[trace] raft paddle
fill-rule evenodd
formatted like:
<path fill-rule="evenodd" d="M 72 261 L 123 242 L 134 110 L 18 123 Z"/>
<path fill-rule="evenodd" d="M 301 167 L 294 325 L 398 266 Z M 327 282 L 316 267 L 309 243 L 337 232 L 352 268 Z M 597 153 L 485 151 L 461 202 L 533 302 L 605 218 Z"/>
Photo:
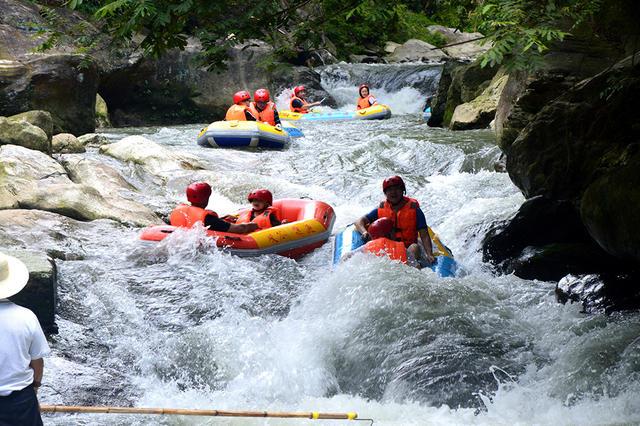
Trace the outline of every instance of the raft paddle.
<path fill-rule="evenodd" d="M 267 417 L 274 418 L 296 418 L 320 420 L 359 420 L 356 412 L 340 413 L 306 412 L 283 412 L 249 411 L 215 410 L 193 409 L 161 408 L 126 407 L 106 406 L 74 406 L 52 405 L 41 405 L 40 410 L 44 413 L 96 413 L 119 414 L 143 414 L 166 415 L 203 416 L 242 417 L 263 418 Z"/>

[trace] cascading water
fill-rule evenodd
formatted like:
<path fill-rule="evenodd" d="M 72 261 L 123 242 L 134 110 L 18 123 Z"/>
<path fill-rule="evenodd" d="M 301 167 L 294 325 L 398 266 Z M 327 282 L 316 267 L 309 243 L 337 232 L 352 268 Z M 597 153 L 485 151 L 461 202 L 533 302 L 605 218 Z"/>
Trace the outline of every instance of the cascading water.
<path fill-rule="evenodd" d="M 480 242 L 491 222 L 512 216 L 524 199 L 506 175 L 491 171 L 498 152 L 489 131 L 452 132 L 428 128 L 416 113 L 378 122 L 303 123 L 304 137 L 293 142 L 291 148 L 280 152 L 203 149 L 194 144 L 199 126 L 118 131 L 108 135 L 116 140 L 135 131 L 172 149 L 201 156 L 209 171 L 175 171 L 162 180 L 151 178 L 135 166 L 110 161 L 145 194 L 139 199 L 164 211 L 182 200 L 186 183 L 205 177 L 214 187 L 210 207 L 223 214 L 245 205 L 247 192 L 258 187 L 269 187 L 277 197 L 309 197 L 324 200 L 336 208 L 338 229 L 375 207 L 381 198 L 381 178 L 398 173 L 405 178 L 410 195 L 420 200 L 428 221 L 454 253 L 463 271 L 459 277 L 445 279 L 379 258 L 359 255 L 332 269 L 330 243 L 298 262 L 275 256 L 244 260 L 213 249 L 202 228 L 178 233 L 152 247 L 139 242 L 136 230 L 97 220 L 93 233 L 68 237 L 82 246 L 84 259 L 58 262 L 60 281 L 59 335 L 53 339 L 54 355 L 48 359 L 41 399 L 43 403 L 96 404 L 233 409 L 355 411 L 381 425 L 471 424 L 599 424 L 640 422 L 640 315 L 632 312 L 609 316 L 580 314 L 578 305 L 558 305 L 553 298 L 554 284 L 523 280 L 513 276 L 494 276 L 481 259 Z M 314 424 L 318 421 L 175 418 L 113 415 L 46 416 L 47 424 L 180 424 L 271 425 Z M 380 76 L 378 67 L 358 66 L 370 74 L 332 80 L 341 67 L 323 70 L 323 83 L 334 95 L 349 83 L 365 79 L 381 88 L 376 95 L 404 97 Z M 415 91 L 424 96 L 429 91 L 416 84 Z"/>

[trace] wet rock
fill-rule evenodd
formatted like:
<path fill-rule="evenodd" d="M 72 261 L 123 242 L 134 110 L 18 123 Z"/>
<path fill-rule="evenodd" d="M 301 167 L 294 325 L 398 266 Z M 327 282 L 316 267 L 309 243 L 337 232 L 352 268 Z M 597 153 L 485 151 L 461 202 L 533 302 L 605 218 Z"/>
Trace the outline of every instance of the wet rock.
<path fill-rule="evenodd" d="M 30 57 L 5 64 L 10 71 L 2 74 L 3 83 L 0 87 L 0 111 L 9 115 L 31 110 L 43 110 L 52 113 L 54 133 L 68 132 L 75 134 L 82 134 L 95 131 L 95 99 L 98 81 L 98 74 L 96 64 L 82 55 L 62 54 L 50 54 Z"/>
<path fill-rule="evenodd" d="M 31 124 L 26 121 L 17 121 L 4 117 L 0 117 L 0 145 L 18 145 L 30 149 L 41 151 L 47 153 L 51 153 L 51 143 L 44 130 Z"/>
<path fill-rule="evenodd" d="M 543 197 L 536 197 L 525 201 L 515 216 L 508 221 L 495 225 L 487 234 L 483 242 L 483 261 L 492 263 L 499 266 L 503 271 L 510 272 L 514 269 L 503 263 L 512 259 L 521 257 L 522 252 L 528 247 L 541 247 L 555 243 L 588 243 L 590 240 L 573 205 L 567 202 L 549 200 Z"/>
<path fill-rule="evenodd" d="M 4 186 L 0 186 L 0 210 L 4 209 L 8 209 L 17 208 L 19 204 L 18 205 L 18 200 L 14 194 L 8 188 Z"/>
<path fill-rule="evenodd" d="M 584 313 L 604 313 L 609 314 L 616 311 L 631 310 L 636 310 L 640 308 L 640 287 L 636 286 L 640 278 L 638 271 L 625 272 L 619 271 L 601 274 L 569 275 L 562 278 L 558 283 L 555 290 L 557 300 L 561 303 L 582 303 Z"/>
<path fill-rule="evenodd" d="M 442 127 L 443 125 L 447 101 L 447 95 L 453 79 L 453 71 L 458 68 L 466 64 L 466 62 L 464 62 L 449 60 L 444 65 L 435 95 L 433 96 L 431 110 L 431 116 L 428 121 L 428 125 L 432 127 Z"/>
<path fill-rule="evenodd" d="M 84 146 L 99 146 L 106 145 L 112 142 L 105 136 L 101 134 L 93 133 L 82 135 L 78 137 L 79 142 Z"/>
<path fill-rule="evenodd" d="M 74 135 L 67 133 L 61 133 L 53 136 L 52 141 L 52 149 L 54 153 L 81 153 L 86 151 L 84 146 Z"/>
<path fill-rule="evenodd" d="M 58 328 L 55 322 L 55 317 L 57 302 L 57 284 L 56 267 L 53 259 L 45 253 L 40 251 L 24 250 L 6 250 L 5 253 L 21 260 L 27 267 L 29 271 L 29 280 L 25 288 L 16 295 L 10 298 L 15 303 L 25 307 L 33 311 L 36 315 L 44 332 L 48 334 L 57 333 Z"/>
<path fill-rule="evenodd" d="M 110 127 L 111 125 L 109 118 L 108 108 L 106 103 L 104 99 L 98 94 L 96 96 L 95 118 L 96 122 L 96 128 Z"/>
<path fill-rule="evenodd" d="M 41 152 L 14 145 L 5 145 L 0 147 L 0 177 L 5 178 L 0 181 L 0 187 L 8 188 L 12 193 L 38 185 L 45 185 L 51 183 L 71 183 L 64 168 L 52 158 Z"/>
<path fill-rule="evenodd" d="M 450 124 L 451 130 L 465 130 L 483 128 L 487 128 L 494 118 L 499 99 L 507 81 L 508 76 L 503 72 L 499 72 L 491 81 L 489 85 L 480 95 L 469 102 L 456 106 Z"/>
<path fill-rule="evenodd" d="M 143 166 L 149 172 L 156 175 L 161 175 L 165 172 L 178 169 L 197 170 L 203 168 L 201 164 L 195 157 L 183 154 L 179 154 L 167 149 L 156 143 L 141 136 L 129 136 L 118 142 L 106 145 L 100 147 L 100 152 L 125 162 L 129 162 Z"/>
<path fill-rule="evenodd" d="M 70 179 L 75 183 L 88 185 L 94 188 L 104 195 L 117 195 L 123 192 L 128 192 L 136 189 L 115 169 L 95 159 L 76 154 L 62 155 L 60 161 L 67 172 Z"/>
<path fill-rule="evenodd" d="M 10 120 L 20 122 L 25 121 L 35 126 L 40 128 L 45 131 L 49 140 L 51 140 L 53 133 L 53 120 L 51 114 L 47 111 L 37 110 L 33 110 L 18 114 L 9 117 Z"/>
<path fill-rule="evenodd" d="M 26 191 L 20 197 L 19 201 L 21 208 L 44 210 L 64 215 L 74 219 L 90 221 L 104 218 L 114 220 L 121 223 L 137 226 L 147 226 L 153 224 L 160 224 L 161 222 L 157 216 L 145 208 L 137 210 L 133 209 L 140 204 L 123 199 L 104 197 L 95 189 L 89 186 L 80 184 L 55 184 Z"/>
<path fill-rule="evenodd" d="M 480 40 L 485 37 L 480 33 L 469 33 L 458 31 L 457 29 L 445 27 L 440 25 L 431 25 L 426 29 L 433 33 L 437 33 L 444 37 L 446 44 L 458 44 L 454 46 L 444 47 L 441 49 L 450 57 L 459 59 L 474 60 L 479 56 L 490 48 L 489 44 L 481 45 Z"/>
<path fill-rule="evenodd" d="M 406 42 L 394 50 L 392 54 L 387 57 L 388 62 L 392 63 L 405 62 L 438 62 L 442 61 L 448 57 L 446 53 L 434 46 L 421 40 L 415 39 L 411 39 Z"/>
<path fill-rule="evenodd" d="M 387 54 L 393 54 L 396 49 L 397 48 L 401 46 L 401 44 L 390 41 L 389 41 L 385 43 L 384 50 Z"/>

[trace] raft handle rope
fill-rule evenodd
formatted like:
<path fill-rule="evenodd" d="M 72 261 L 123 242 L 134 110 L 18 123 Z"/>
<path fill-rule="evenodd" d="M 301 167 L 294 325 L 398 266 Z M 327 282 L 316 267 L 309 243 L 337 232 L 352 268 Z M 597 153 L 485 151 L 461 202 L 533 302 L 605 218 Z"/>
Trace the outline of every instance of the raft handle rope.
<path fill-rule="evenodd" d="M 125 407 L 109 406 L 74 406 L 52 405 L 41 405 L 40 410 L 44 413 L 91 413 L 114 414 L 141 414 L 164 415 L 207 416 L 234 417 L 239 417 L 300 418 L 318 420 L 351 420 L 370 421 L 370 425 L 373 425 L 373 419 L 358 419 L 357 413 L 353 412 L 341 413 L 319 412 L 279 412 L 257 411 L 242 411 L 220 410 L 164 408 Z"/>

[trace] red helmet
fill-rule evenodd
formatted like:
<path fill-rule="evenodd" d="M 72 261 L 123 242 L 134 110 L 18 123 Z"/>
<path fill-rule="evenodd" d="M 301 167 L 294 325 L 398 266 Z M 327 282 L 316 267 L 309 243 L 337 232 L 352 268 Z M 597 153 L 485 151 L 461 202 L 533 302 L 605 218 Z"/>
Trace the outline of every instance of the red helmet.
<path fill-rule="evenodd" d="M 270 94 L 268 90 L 266 89 L 259 89 L 255 91 L 254 96 L 254 101 L 257 102 L 268 102 L 270 99 Z"/>
<path fill-rule="evenodd" d="M 269 190 L 265 189 L 258 189 L 260 190 L 255 190 L 250 193 L 247 198 L 249 202 L 253 202 L 251 201 L 256 200 L 262 201 L 271 205 L 273 201 L 273 197 L 271 192 Z"/>
<path fill-rule="evenodd" d="M 300 92 L 305 91 L 305 86 L 301 85 L 297 86 L 293 89 L 294 96 L 295 95 L 297 97 Z"/>
<path fill-rule="evenodd" d="M 233 96 L 233 100 L 234 104 L 239 104 L 244 101 L 252 99 L 248 91 L 242 91 L 236 92 Z"/>
<path fill-rule="evenodd" d="M 368 226 L 368 232 L 372 240 L 380 238 L 387 237 L 393 229 L 393 222 L 390 218 L 384 217 L 376 220 Z"/>
<path fill-rule="evenodd" d="M 187 199 L 193 206 L 205 208 L 208 203 L 209 198 L 212 192 L 211 188 L 209 184 L 205 182 L 197 182 L 189 185 L 186 191 Z"/>
<path fill-rule="evenodd" d="M 406 188 L 405 184 L 403 180 L 400 176 L 391 176 L 393 177 L 386 178 L 383 182 L 383 192 L 385 192 L 389 187 L 396 186 L 401 186 L 403 192 L 406 192 Z"/>

